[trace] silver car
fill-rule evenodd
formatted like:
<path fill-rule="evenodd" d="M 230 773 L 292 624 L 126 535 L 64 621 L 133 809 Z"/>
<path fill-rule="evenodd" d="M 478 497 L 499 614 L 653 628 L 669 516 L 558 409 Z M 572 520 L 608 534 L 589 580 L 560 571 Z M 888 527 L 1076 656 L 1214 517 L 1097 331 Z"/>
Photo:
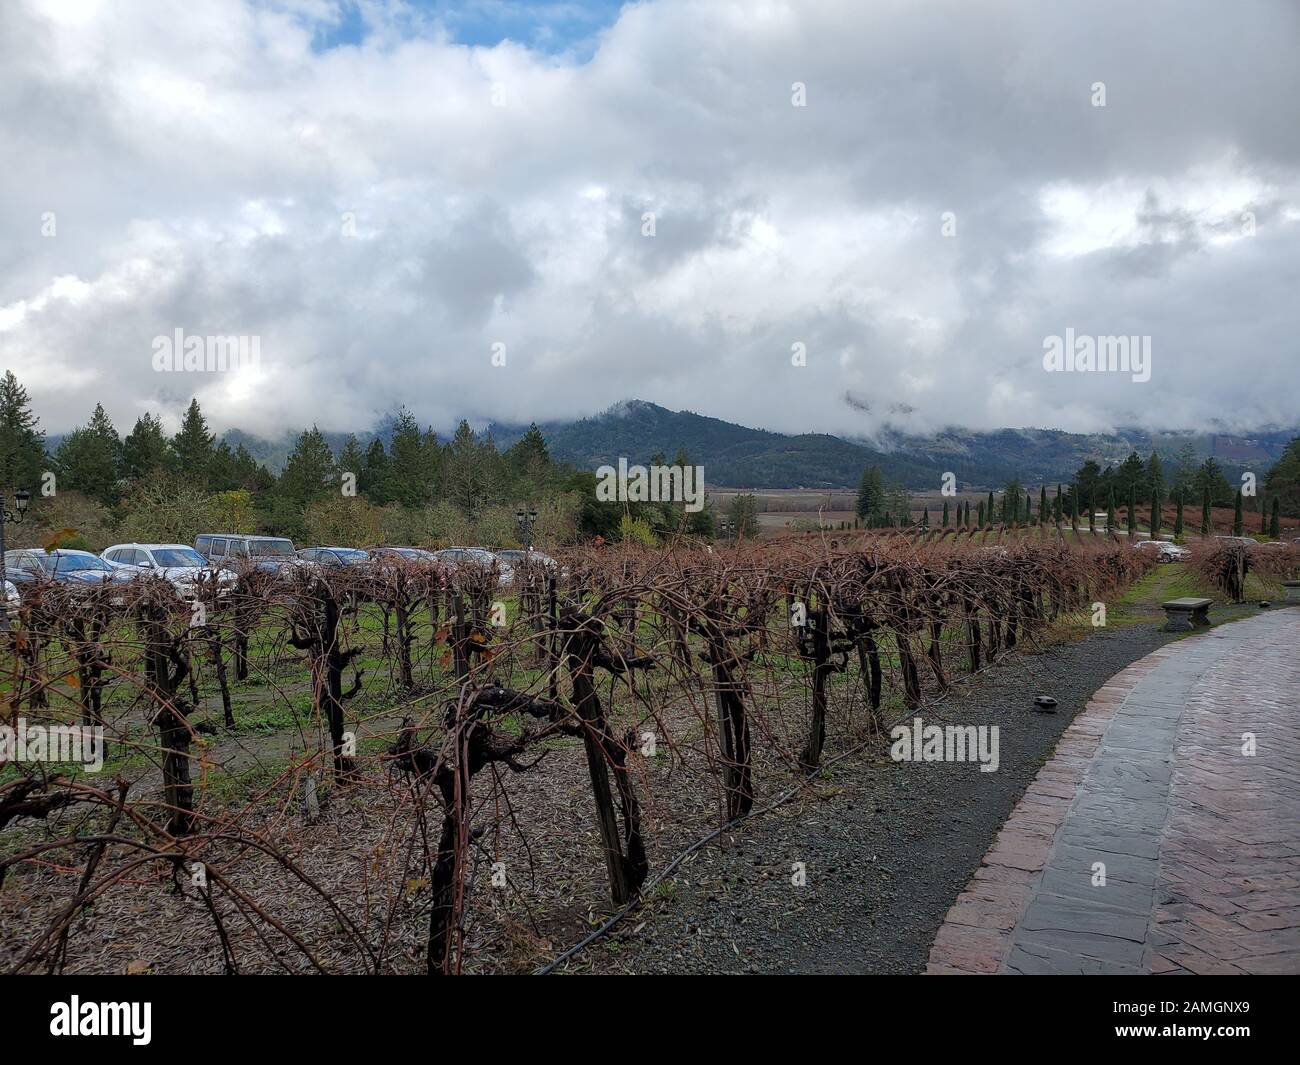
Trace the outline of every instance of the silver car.
<path fill-rule="evenodd" d="M 193 548 L 182 544 L 149 544 L 131 543 L 115 545 L 104 550 L 100 557 L 116 569 L 138 575 L 147 574 L 157 576 L 170 582 L 180 599 L 192 600 L 201 581 L 216 579 L 218 597 L 226 598 L 238 578 L 234 572 L 224 569 L 216 569 Z"/>

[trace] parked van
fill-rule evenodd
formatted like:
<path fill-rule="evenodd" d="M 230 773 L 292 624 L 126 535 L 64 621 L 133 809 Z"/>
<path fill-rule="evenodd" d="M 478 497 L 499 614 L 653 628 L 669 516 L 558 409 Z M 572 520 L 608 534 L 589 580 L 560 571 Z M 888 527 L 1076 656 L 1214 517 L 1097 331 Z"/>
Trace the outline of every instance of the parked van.
<path fill-rule="evenodd" d="M 211 564 L 233 569 L 250 567 L 267 572 L 285 574 L 306 564 L 297 554 L 292 542 L 289 538 L 233 534 L 199 534 L 193 547 Z"/>

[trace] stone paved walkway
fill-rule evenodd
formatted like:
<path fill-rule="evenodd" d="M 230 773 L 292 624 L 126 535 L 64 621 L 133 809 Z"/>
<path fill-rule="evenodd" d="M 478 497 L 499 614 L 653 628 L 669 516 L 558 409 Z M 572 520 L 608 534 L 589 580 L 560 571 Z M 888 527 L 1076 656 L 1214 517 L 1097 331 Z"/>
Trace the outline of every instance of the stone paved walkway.
<path fill-rule="evenodd" d="M 966 889 L 950 910 L 931 950 L 928 973 L 1300 973 L 1300 609 L 1274 611 L 1169 644 L 1114 676 L 1075 719 L 1007 822 Z"/>

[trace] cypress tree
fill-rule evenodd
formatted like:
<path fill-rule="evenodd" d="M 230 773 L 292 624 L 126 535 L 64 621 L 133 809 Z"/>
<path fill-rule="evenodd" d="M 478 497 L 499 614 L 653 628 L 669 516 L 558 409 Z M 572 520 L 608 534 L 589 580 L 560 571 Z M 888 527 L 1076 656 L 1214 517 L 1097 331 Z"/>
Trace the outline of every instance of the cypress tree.
<path fill-rule="evenodd" d="M 1260 495 L 1259 499 L 1260 521 L 1260 528 L 1259 530 L 1262 535 L 1267 535 L 1267 509 L 1264 498 Z"/>
<path fill-rule="evenodd" d="M 1211 504 L 1210 487 L 1207 485 L 1204 490 L 1202 504 L 1202 513 L 1200 531 L 1202 536 L 1209 536 L 1211 529 Z"/>
<path fill-rule="evenodd" d="M 1241 489 L 1238 489 L 1235 497 L 1233 531 L 1233 535 L 1239 537 L 1243 535 L 1244 526 L 1243 515 L 1243 497 Z"/>
<path fill-rule="evenodd" d="M 1107 509 L 1107 531 L 1112 534 L 1115 528 L 1117 516 L 1117 512 L 1114 487 L 1112 485 L 1109 490 Z"/>
<path fill-rule="evenodd" d="M 1071 494 L 1071 525 L 1073 530 L 1077 531 L 1079 523 L 1079 493 L 1076 487 Z"/>
<path fill-rule="evenodd" d="M 1153 487 L 1152 496 L 1152 507 L 1150 521 L 1151 539 L 1158 539 L 1162 524 L 1162 517 L 1160 493 L 1158 489 Z"/>
<path fill-rule="evenodd" d="M 1049 511 L 1045 484 L 1040 487 L 1039 516 L 1039 521 L 1040 525 L 1046 522 Z"/>
<path fill-rule="evenodd" d="M 1176 494 L 1176 509 L 1174 529 L 1174 534 L 1175 538 L 1182 538 L 1184 531 L 1184 490 L 1180 487 Z"/>
<path fill-rule="evenodd" d="M 978 506 L 978 523 L 977 527 L 981 529 L 984 527 L 984 513 L 985 505 L 983 501 L 981 501 Z"/>
<path fill-rule="evenodd" d="M 945 529 L 949 527 L 950 519 L 949 502 L 945 499 L 943 506 L 942 525 Z"/>
<path fill-rule="evenodd" d="M 922 527 L 928 530 L 929 526 L 928 505 L 923 508 Z"/>
<path fill-rule="evenodd" d="M 1272 501 L 1271 512 L 1271 520 L 1269 532 L 1270 537 L 1275 540 L 1280 538 L 1281 531 L 1280 526 L 1280 508 L 1279 497 L 1275 495 Z"/>

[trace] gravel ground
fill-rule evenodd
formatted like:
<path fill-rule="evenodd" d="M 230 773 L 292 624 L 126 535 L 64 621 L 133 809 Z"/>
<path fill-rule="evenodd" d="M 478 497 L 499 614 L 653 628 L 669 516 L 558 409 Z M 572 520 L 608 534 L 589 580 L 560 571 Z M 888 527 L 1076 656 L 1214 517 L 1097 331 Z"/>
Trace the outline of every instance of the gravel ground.
<path fill-rule="evenodd" d="M 975 764 L 891 762 L 884 745 L 835 767 L 817 781 L 816 794 L 797 799 L 697 853 L 651 896 L 650 907 L 569 963 L 571 970 L 653 973 L 916 973 L 923 969 L 936 930 L 1026 787 L 1054 750 L 1058 738 L 1093 693 L 1118 671 L 1170 640 L 1153 621 L 1100 631 L 1081 641 L 1016 656 L 964 684 L 937 707 L 919 712 L 925 723 L 993 724 L 1000 727 L 1000 770 L 983 774 Z M 1035 694 L 1049 694 L 1060 701 L 1055 714 L 1033 712 Z M 790 882 L 794 862 L 806 865 L 806 886 L 796 887 Z M 1253 611 L 1253 607 L 1218 610 L 1216 623 Z"/>

